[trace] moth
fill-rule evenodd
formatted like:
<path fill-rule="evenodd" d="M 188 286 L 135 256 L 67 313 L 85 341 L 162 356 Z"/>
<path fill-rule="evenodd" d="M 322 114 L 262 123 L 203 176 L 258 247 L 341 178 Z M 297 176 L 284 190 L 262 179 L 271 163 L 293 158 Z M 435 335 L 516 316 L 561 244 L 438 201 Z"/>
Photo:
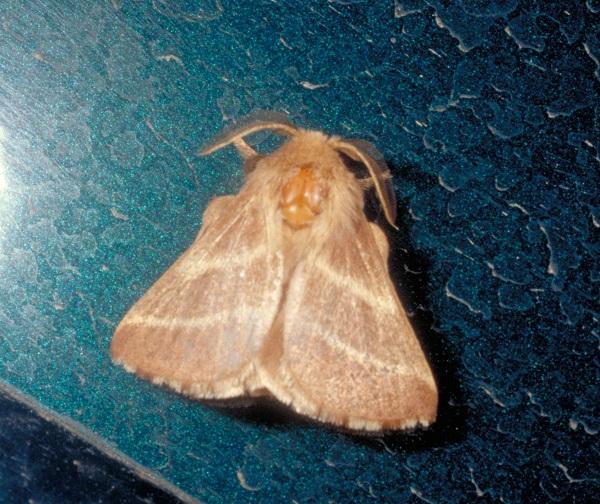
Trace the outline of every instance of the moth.
<path fill-rule="evenodd" d="M 213 198 L 204 214 L 201 230 L 193 243 L 127 313 L 118 326 L 110 347 L 113 360 L 140 376 L 194 398 L 219 400 L 244 396 L 271 396 L 302 415 L 349 430 L 372 431 L 429 426 L 436 418 L 438 394 L 430 366 L 397 295 L 387 268 L 389 246 L 382 228 L 367 219 L 363 209 L 365 188 L 374 187 L 387 221 L 394 226 L 395 204 L 388 168 L 373 145 L 294 127 L 285 115 L 272 113 L 253 117 L 218 136 L 201 154 L 208 155 L 233 143 L 245 160 L 246 181 L 238 194 Z M 264 129 L 289 138 L 269 155 L 261 156 L 243 138 Z M 370 177 L 359 180 L 349 168 L 344 156 L 366 167 Z"/>

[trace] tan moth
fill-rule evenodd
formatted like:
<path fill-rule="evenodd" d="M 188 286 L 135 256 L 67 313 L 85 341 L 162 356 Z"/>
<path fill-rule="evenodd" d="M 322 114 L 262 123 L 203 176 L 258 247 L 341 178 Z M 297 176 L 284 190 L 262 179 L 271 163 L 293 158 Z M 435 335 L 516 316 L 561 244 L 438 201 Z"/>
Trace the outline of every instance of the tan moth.
<path fill-rule="evenodd" d="M 432 372 L 390 279 L 387 267 L 389 247 L 381 227 L 367 220 L 363 209 L 365 188 L 373 184 L 389 224 L 395 225 L 395 203 L 387 167 L 373 145 L 294 127 L 282 114 L 269 113 L 253 117 L 218 137 L 202 154 L 207 155 L 233 143 L 245 159 L 246 182 L 238 194 L 214 198 L 204 213 L 202 227 L 194 242 L 128 312 L 117 328 L 111 346 L 112 358 L 130 371 L 192 397 L 203 399 L 224 399 L 245 396 L 272 396 L 302 415 L 348 429 L 372 431 L 428 426 L 436 419 L 438 395 Z M 273 131 L 290 139 L 269 155 L 260 156 L 242 138 L 263 130 Z M 367 167 L 370 179 L 358 179 L 347 167 L 340 152 Z"/>

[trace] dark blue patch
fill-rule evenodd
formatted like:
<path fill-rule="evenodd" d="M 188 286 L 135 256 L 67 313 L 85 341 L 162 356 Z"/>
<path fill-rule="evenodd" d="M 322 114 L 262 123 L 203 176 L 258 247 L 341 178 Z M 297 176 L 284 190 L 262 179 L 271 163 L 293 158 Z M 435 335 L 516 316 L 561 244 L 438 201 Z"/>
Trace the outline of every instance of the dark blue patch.
<path fill-rule="evenodd" d="M 78 436 L 72 426 L 68 427 L 59 419 L 35 405 L 30 404 L 4 384 L 0 384 L 0 492 L 0 500 L 6 504 L 28 502 L 61 503 L 90 502 L 171 503 L 192 502 L 191 498 L 179 492 L 177 496 L 162 488 L 165 482 L 151 480 L 136 467 L 124 462 L 117 454 L 107 455 L 105 449 L 90 443 L 89 435 L 85 439 Z"/>

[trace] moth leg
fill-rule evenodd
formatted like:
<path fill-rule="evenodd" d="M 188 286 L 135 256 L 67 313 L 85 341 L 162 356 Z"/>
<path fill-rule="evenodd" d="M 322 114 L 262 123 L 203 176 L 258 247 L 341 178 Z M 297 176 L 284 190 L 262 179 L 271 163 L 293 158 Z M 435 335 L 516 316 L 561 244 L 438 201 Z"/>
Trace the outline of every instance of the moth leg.
<path fill-rule="evenodd" d="M 372 232 L 377 247 L 386 265 L 388 261 L 389 255 L 389 244 L 386 235 L 378 225 L 372 222 L 368 222 L 369 226 Z"/>

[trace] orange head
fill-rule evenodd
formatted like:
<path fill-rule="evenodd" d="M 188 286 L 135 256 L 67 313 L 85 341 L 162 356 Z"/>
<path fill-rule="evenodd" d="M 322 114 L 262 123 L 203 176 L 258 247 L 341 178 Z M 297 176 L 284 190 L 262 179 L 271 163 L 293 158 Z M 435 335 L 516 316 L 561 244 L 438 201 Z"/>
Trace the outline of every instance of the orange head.
<path fill-rule="evenodd" d="M 279 205 L 282 212 L 284 221 L 291 227 L 295 229 L 303 228 L 311 224 L 314 220 L 322 211 L 321 203 L 326 195 L 327 189 L 323 184 L 315 175 L 315 168 L 310 164 L 306 164 L 301 167 L 299 172 L 287 181 L 281 192 Z"/>

